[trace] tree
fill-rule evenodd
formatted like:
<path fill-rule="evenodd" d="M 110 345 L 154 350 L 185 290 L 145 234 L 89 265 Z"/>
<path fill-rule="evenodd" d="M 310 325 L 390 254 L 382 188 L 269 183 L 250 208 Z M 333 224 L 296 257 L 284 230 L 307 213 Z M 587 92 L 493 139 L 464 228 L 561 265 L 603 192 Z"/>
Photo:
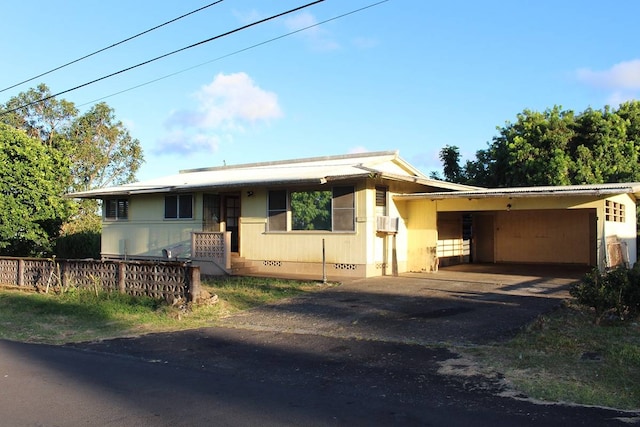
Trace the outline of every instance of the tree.
<path fill-rule="evenodd" d="M 491 187 L 511 187 L 537 185 L 563 185 L 631 181 L 640 181 L 640 101 L 623 103 L 617 111 L 607 106 L 602 110 L 588 109 L 577 115 L 572 111 L 556 106 L 543 112 L 525 110 L 517 116 L 517 121 L 497 128 L 498 132 L 486 149 L 477 151 L 475 160 L 468 162 L 461 168 L 456 157 L 457 147 L 446 147 L 442 150 L 448 155 L 442 158 L 446 179 L 455 182 Z M 446 170 L 453 171 L 450 176 Z M 460 168 L 460 172 L 456 172 L 456 167 Z"/>
<path fill-rule="evenodd" d="M 443 170 L 445 178 L 448 181 L 456 183 L 460 183 L 466 181 L 463 170 L 459 164 L 460 160 L 460 154 L 458 146 L 451 146 L 447 145 L 439 152 L 439 157 L 443 164 Z"/>
<path fill-rule="evenodd" d="M 67 220 L 72 212 L 73 206 L 70 200 L 65 199 L 63 195 L 70 182 L 68 158 L 59 150 L 42 144 L 39 140 L 29 137 L 24 131 L 13 128 L 4 124 L 0 124 L 0 173 L 3 178 L 0 184 L 0 254 L 12 256 L 39 256 L 51 254 L 54 241 L 59 235 L 61 224 Z"/>
<path fill-rule="evenodd" d="M 70 179 L 65 181 L 66 188 L 61 189 L 60 195 L 70 191 L 83 191 L 110 185 L 116 185 L 135 181 L 135 175 L 143 161 L 142 149 L 138 140 L 133 139 L 121 121 L 116 120 L 114 111 L 105 103 L 98 103 L 81 116 L 72 102 L 62 99 L 52 98 L 40 101 L 51 96 L 51 92 L 46 85 L 40 84 L 37 88 L 28 90 L 10 99 L 0 110 L 10 112 L 0 114 L 0 122 L 24 131 L 29 136 L 40 141 L 42 145 L 69 159 L 67 166 Z M 99 215 L 99 203 L 94 200 L 76 201 L 75 212 L 69 223 L 63 224 L 63 234 L 67 237 L 75 233 L 92 234 L 91 241 L 96 242 L 95 235 L 99 235 L 101 227 Z M 78 246 L 74 243 L 66 246 Z"/>
<path fill-rule="evenodd" d="M 16 128 L 24 130 L 28 136 L 41 140 L 46 145 L 66 149 L 69 147 L 60 147 L 62 135 L 73 117 L 77 116 L 78 112 L 74 104 L 68 101 L 51 98 L 41 102 L 40 100 L 52 96 L 49 89 L 45 84 L 40 84 L 35 88 L 19 94 L 8 101 L 1 110 L 11 112 L 0 115 L 0 120 L 4 123 Z M 21 106 L 28 105 L 26 108 Z"/>
<path fill-rule="evenodd" d="M 121 121 L 116 120 L 114 110 L 105 103 L 98 103 L 87 112 L 81 116 L 74 119 L 67 133 L 67 139 L 72 142 L 74 148 L 71 155 L 72 161 L 72 173 L 74 180 L 73 188 L 77 191 L 83 191 L 107 186 L 127 183 L 135 180 L 135 175 L 143 161 L 142 150 L 139 141 L 132 137 Z"/>

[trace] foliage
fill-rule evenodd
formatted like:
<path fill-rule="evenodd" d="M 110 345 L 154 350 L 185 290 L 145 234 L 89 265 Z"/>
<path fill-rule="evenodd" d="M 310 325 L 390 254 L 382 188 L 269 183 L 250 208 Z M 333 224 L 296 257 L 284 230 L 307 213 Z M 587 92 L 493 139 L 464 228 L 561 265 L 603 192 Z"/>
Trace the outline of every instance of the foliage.
<path fill-rule="evenodd" d="M 331 191 L 299 191 L 291 193 L 292 228 L 295 230 L 331 230 L 331 201 L 332 195 Z"/>
<path fill-rule="evenodd" d="M 40 140 L 47 146 L 68 149 L 63 134 L 68 127 L 73 117 L 77 116 L 78 112 L 73 103 L 55 98 L 51 98 L 39 103 L 41 99 L 49 98 L 52 94 L 46 85 L 41 84 L 36 87 L 23 92 L 12 98 L 5 104 L 3 110 L 17 110 L 10 113 L 0 115 L 0 121 L 12 127 L 24 130 L 28 136 Z M 28 105 L 26 108 L 21 106 Z"/>
<path fill-rule="evenodd" d="M 72 174 L 74 178 L 74 190 L 81 191 L 132 182 L 135 178 L 135 174 L 143 161 L 142 152 L 139 140 L 133 139 L 121 121 L 116 121 L 114 110 L 104 103 L 98 103 L 83 115 L 74 119 L 67 134 L 68 138 L 73 144 L 75 148 L 72 152 Z"/>
<path fill-rule="evenodd" d="M 593 308 L 595 312 L 594 323 L 599 324 L 606 315 L 611 314 L 622 320 L 636 317 L 640 312 L 640 267 L 637 262 L 632 269 L 622 266 L 610 271 L 603 273 L 596 268 L 579 282 L 573 285 L 570 291 L 571 295 L 581 304 Z"/>
<path fill-rule="evenodd" d="M 439 153 L 445 170 L 445 179 L 455 182 L 490 187 L 511 187 L 537 185 L 560 185 L 640 181 L 640 100 L 621 104 L 617 110 L 607 106 L 602 110 L 588 109 L 578 114 L 558 106 L 539 112 L 526 109 L 517 115 L 516 123 L 506 122 L 505 126 L 497 128 L 498 133 L 486 149 L 477 151 L 475 160 L 468 161 L 460 167 L 458 147 L 446 147 Z"/>
<path fill-rule="evenodd" d="M 61 235 L 56 241 L 55 253 L 59 258 L 70 259 L 81 259 L 88 258 L 99 259 L 101 252 L 101 233 L 94 231 L 81 231 L 73 233 Z"/>
<path fill-rule="evenodd" d="M 9 112 L 0 114 L 0 122 L 14 129 L 19 129 L 34 140 L 40 141 L 54 161 L 62 157 L 66 159 L 64 164 L 57 162 L 60 172 L 56 182 L 47 184 L 57 188 L 55 198 L 70 191 L 81 191 L 135 181 L 135 175 L 143 161 L 143 157 L 140 142 L 132 137 L 121 121 L 116 120 L 114 110 L 104 103 L 97 104 L 81 115 L 72 102 L 52 97 L 49 89 L 44 83 L 36 87 L 11 98 L 0 110 Z M 74 257 L 96 256 L 96 233 L 100 233 L 100 226 L 95 225 L 100 206 L 97 200 L 83 200 L 68 203 L 75 203 L 74 215 L 63 217 L 63 222 L 70 218 L 70 224 L 65 224 L 64 237 L 58 244 L 58 250 Z M 51 248 L 49 243 L 43 249 L 34 251 L 21 248 L 12 254 L 27 254 L 48 253 Z M 50 240 L 59 234 L 61 221 L 51 223 L 51 230 L 46 231 Z M 29 228 L 30 215 L 25 215 L 12 218 L 16 225 L 24 223 L 23 228 Z M 72 229 L 80 230 L 80 235 L 71 238 Z M 89 252 L 85 254 L 79 253 L 86 248 Z M 8 246 L 8 242 L 4 241 L 0 245 Z M 18 179 L 14 175 L 10 180 Z M 0 233 L 0 238 L 6 237 Z"/>
<path fill-rule="evenodd" d="M 443 164 L 443 170 L 445 178 L 448 181 L 456 183 L 466 182 L 467 178 L 463 169 L 460 165 L 460 152 L 458 147 L 446 145 L 439 153 L 439 157 Z"/>
<path fill-rule="evenodd" d="M 3 178 L 0 184 L 0 254 L 14 256 L 38 256 L 51 254 L 54 240 L 59 234 L 61 225 L 72 215 L 72 203 L 63 196 L 70 179 L 68 158 L 60 151 L 28 136 L 25 132 L 0 123 L 0 174 Z"/>

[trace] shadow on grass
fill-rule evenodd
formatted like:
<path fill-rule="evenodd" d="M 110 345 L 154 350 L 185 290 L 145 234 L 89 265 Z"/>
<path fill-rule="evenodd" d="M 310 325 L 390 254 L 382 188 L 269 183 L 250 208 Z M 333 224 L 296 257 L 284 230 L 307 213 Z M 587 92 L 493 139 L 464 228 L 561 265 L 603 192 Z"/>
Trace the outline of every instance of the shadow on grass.
<path fill-rule="evenodd" d="M 154 313 L 159 303 L 147 298 L 138 299 L 127 295 L 101 294 L 95 295 L 88 291 L 71 295 L 60 295 L 28 294 L 17 292 L 5 291 L 0 293 L 0 337 L 8 339 L 41 342 L 56 342 L 81 339 L 86 339 L 82 332 L 99 335 L 122 330 L 134 324 L 133 317 Z"/>

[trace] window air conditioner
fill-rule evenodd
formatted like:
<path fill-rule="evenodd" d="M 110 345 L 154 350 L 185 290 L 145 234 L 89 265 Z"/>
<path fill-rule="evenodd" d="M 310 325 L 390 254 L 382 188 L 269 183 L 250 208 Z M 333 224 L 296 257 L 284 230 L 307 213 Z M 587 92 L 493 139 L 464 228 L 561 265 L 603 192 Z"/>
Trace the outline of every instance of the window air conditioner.
<path fill-rule="evenodd" d="M 399 217 L 379 216 L 375 219 L 377 219 L 377 232 L 386 233 L 397 233 L 398 231 Z"/>

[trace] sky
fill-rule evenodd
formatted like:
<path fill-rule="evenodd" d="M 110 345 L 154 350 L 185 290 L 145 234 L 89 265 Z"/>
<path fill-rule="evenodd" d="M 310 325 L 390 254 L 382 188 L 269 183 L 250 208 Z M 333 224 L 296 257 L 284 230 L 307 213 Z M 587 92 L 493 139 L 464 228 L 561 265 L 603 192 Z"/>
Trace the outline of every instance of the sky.
<path fill-rule="evenodd" d="M 169 175 L 185 169 L 376 151 L 398 150 L 401 157 L 425 173 L 442 170 L 438 154 L 445 145 L 458 146 L 463 159 L 471 159 L 497 135 L 497 128 L 515 120 L 524 109 L 542 111 L 555 105 L 578 112 L 640 98 L 640 1 L 622 0 L 611 3 L 590 0 L 452 1 L 392 0 L 327 0 L 228 35 L 223 34 L 306 4 L 312 0 L 291 1 L 225 0 L 186 17 L 19 86 L 0 92 L 0 103 L 43 82 L 56 94 L 211 38 L 216 39 L 61 95 L 85 112 L 98 102 L 106 102 L 142 147 L 145 161 L 137 175 L 139 181 Z M 212 3 L 208 0 L 156 1 L 132 0 L 30 0 L 3 4 L 0 22 L 4 35 L 0 39 L 0 90 L 19 83 Z"/>

